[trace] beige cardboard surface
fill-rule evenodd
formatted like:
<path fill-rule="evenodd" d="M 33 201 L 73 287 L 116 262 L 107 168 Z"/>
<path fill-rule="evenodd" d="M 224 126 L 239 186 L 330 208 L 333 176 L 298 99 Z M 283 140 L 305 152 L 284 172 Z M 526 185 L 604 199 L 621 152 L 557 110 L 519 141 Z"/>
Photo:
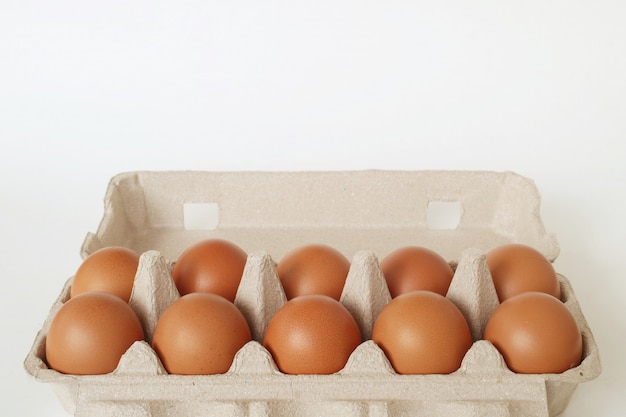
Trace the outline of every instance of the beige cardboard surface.
<path fill-rule="evenodd" d="M 556 238 L 546 233 L 539 214 L 540 197 L 532 181 L 511 173 L 476 172 L 360 171 L 356 172 L 232 173 L 173 172 L 145 172 L 122 174 L 112 179 L 105 201 L 105 214 L 97 231 L 86 238 L 81 251 L 85 256 L 102 246 L 123 244 L 143 253 L 130 302 L 142 321 L 148 342 L 160 313 L 179 296 L 171 280 L 171 263 L 181 251 L 195 240 L 216 236 L 231 239 L 250 252 L 235 303 L 249 320 L 254 340 L 242 348 L 227 374 L 195 377 L 168 375 L 147 342 L 138 342 L 130 348 L 113 374 L 96 376 L 67 376 L 47 368 L 43 357 L 45 336 L 51 318 L 69 295 L 69 278 L 25 361 L 26 370 L 38 380 L 52 384 L 66 410 L 78 416 L 165 416 L 169 415 L 264 416 L 321 415 L 364 416 L 554 416 L 564 409 L 578 384 L 600 375 L 600 361 L 597 347 L 567 278 L 560 276 L 563 300 L 575 317 L 583 333 L 585 360 L 577 367 L 560 374 L 520 375 L 508 371 L 501 356 L 490 343 L 479 339 L 487 319 L 498 303 L 483 253 L 492 247 L 510 241 L 530 244 L 553 260 L 559 252 Z M 390 298 L 377 261 L 389 251 L 407 244 L 422 244 L 440 251 L 455 267 L 455 275 L 447 296 L 462 310 L 472 329 L 474 343 L 458 371 L 449 375 L 396 375 L 381 350 L 369 338 L 375 318 Z M 365 340 L 353 354 L 345 368 L 335 375 L 282 375 L 260 342 L 267 322 L 285 301 L 274 264 L 287 250 L 314 240 L 332 244 L 353 260 L 341 301 L 354 314 Z M 461 203 L 457 229 L 439 230 L 429 229 L 428 206 L 430 201 Z M 184 203 L 201 203 L 219 207 L 217 219 L 206 222 L 216 229 L 185 230 Z"/>
<path fill-rule="evenodd" d="M 359 250 L 372 250 L 379 257 L 404 244 L 425 244 L 453 263 L 464 249 L 472 247 L 484 250 L 512 240 L 531 245 L 553 260 L 558 254 L 558 244 L 555 237 L 546 232 L 539 216 L 540 196 L 532 181 L 510 172 L 422 171 L 390 171 L 366 170 L 340 172 L 133 172 L 118 175 L 111 180 L 105 199 L 105 212 L 96 234 L 89 234 L 82 248 L 83 257 L 106 245 L 123 244 L 141 252 L 158 249 L 166 258 L 176 259 L 188 245 L 205 237 L 222 237 L 233 241 L 249 252 L 264 250 L 277 260 L 291 248 L 313 241 L 322 241 L 337 247 L 350 258 Z M 185 205 L 217 204 L 217 227 L 211 230 L 185 229 Z M 430 202 L 459 203 L 458 227 L 453 230 L 434 230 L 429 227 Z"/>

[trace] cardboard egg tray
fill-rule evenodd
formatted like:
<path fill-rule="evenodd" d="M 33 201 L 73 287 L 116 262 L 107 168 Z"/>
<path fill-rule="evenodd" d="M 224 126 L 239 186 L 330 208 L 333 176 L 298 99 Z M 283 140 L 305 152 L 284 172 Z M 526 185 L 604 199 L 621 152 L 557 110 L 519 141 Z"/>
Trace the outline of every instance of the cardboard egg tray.
<path fill-rule="evenodd" d="M 271 417 L 336 415 L 360 417 L 431 416 L 555 416 L 565 409 L 578 384 L 601 374 L 598 348 L 567 278 L 559 274 L 563 301 L 576 318 L 583 335 L 583 360 L 580 365 L 560 374 L 516 374 L 508 370 L 500 353 L 481 337 L 487 318 L 499 304 L 484 255 L 489 249 L 512 241 L 532 245 L 553 261 L 559 253 L 555 236 L 546 233 L 540 217 L 540 197 L 533 182 L 512 172 L 416 171 L 364 171 L 340 172 L 135 172 L 120 174 L 111 180 L 105 199 L 104 214 L 96 233 L 87 235 L 80 252 L 84 258 L 103 246 L 122 245 L 142 253 L 130 304 L 141 319 L 147 340 L 135 343 L 122 358 L 116 370 L 108 375 L 69 376 L 48 368 L 45 359 L 46 332 L 55 313 L 68 298 L 73 277 L 68 279 L 26 358 L 25 369 L 37 380 L 51 384 L 67 412 L 81 417 L 120 416 L 236 416 Z M 179 296 L 170 274 L 174 260 L 190 245 L 205 238 L 229 239 L 250 253 L 235 302 L 247 318 L 254 340 L 242 347 L 228 372 L 220 375 L 185 376 L 168 374 L 150 345 L 152 332 L 161 313 Z M 374 320 L 390 298 L 378 261 L 392 250 L 409 245 L 423 245 L 441 254 L 456 270 L 447 297 L 461 309 L 471 327 L 474 342 L 457 371 L 447 375 L 397 375 L 379 347 L 370 340 Z M 276 273 L 276 263 L 287 251 L 309 243 L 326 243 L 340 250 L 353 262 L 340 300 L 356 318 L 365 341 L 354 351 L 344 369 L 333 375 L 283 375 L 261 343 L 269 319 L 287 301 Z"/>

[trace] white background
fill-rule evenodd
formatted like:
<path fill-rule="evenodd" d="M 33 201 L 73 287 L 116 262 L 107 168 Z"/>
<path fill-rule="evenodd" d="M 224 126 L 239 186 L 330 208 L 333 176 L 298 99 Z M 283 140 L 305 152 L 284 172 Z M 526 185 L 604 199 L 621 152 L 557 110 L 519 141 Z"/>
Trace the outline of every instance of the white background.
<path fill-rule="evenodd" d="M 580 385 L 564 416 L 623 416 L 626 409 L 626 331 L 624 275 L 626 116 L 626 4 L 620 0 L 526 1 L 352 1 L 109 1 L 105 2 L 0 0 L 0 163 L 1 398 L 3 416 L 66 416 L 49 386 L 31 380 L 21 365 L 56 296 L 80 263 L 78 251 L 86 232 L 95 230 L 102 214 L 102 201 L 108 179 L 119 172 L 146 169 L 251 170 L 390 169 L 463 169 L 512 170 L 534 179 L 542 195 L 542 216 L 548 230 L 558 236 L 562 250 L 555 267 L 570 279 L 602 352 L 603 372 L 598 379 Z"/>

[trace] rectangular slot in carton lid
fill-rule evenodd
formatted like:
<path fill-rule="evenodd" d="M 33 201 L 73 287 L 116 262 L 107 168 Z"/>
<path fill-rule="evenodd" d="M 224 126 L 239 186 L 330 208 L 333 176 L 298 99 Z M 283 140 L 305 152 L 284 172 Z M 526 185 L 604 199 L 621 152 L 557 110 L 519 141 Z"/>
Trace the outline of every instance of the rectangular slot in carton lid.
<path fill-rule="evenodd" d="M 219 224 L 219 205 L 216 203 L 184 203 L 183 207 L 184 223 L 184 230 L 215 230 Z"/>
<path fill-rule="evenodd" d="M 458 201 L 431 201 L 428 203 L 427 216 L 427 225 L 429 230 L 454 230 L 458 228 L 462 214 L 462 204 Z"/>

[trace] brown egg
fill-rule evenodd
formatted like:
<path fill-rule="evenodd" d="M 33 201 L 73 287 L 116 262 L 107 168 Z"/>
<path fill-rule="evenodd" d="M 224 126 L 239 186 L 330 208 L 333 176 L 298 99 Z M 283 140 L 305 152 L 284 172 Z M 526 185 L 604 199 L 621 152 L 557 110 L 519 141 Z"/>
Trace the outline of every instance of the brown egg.
<path fill-rule="evenodd" d="M 372 333 L 372 339 L 383 351 L 398 374 L 446 374 L 456 371 L 460 366 L 463 358 L 472 344 L 470 329 L 463 315 L 454 303 L 441 295 L 430 291 L 412 291 L 398 296 L 390 301 L 382 310 L 375 322 Z"/>
<path fill-rule="evenodd" d="M 251 340 L 251 333 L 245 317 L 233 303 L 218 295 L 198 292 L 185 295 L 174 302 L 166 309 L 158 321 L 153 334 L 152 345 L 167 371 L 172 374 L 198 375 L 205 374 L 221 374 L 227 372 L 232 364 L 235 354 L 247 343 Z"/>
<path fill-rule="evenodd" d="M 46 361 L 50 367 L 62 373 L 83 375 L 94 374 L 104 374 L 112 372 L 117 366 L 121 357 L 134 342 L 143 340 L 144 336 L 141 324 L 131 307 L 119 297 L 103 292 L 85 292 L 70 299 L 61 307 L 51 322 L 46 339 L 45 347 Z"/>
<path fill-rule="evenodd" d="M 209 239 L 196 243 L 183 252 L 175 264 L 172 273 L 173 279 L 181 295 L 197 292 L 203 292 L 217 294 L 232 302 L 235 298 L 243 273 L 247 259 L 247 253 L 237 245 L 228 241 L 219 239 Z"/>
<path fill-rule="evenodd" d="M 280 371 L 287 374 L 331 374 L 339 371 L 345 366 L 350 355 L 362 341 L 359 329 L 355 320 L 348 310 L 338 301 L 328 296 L 322 295 L 304 295 L 292 299 L 285 304 L 275 314 L 268 325 L 264 337 L 263 344 L 272 355 Z"/>
<path fill-rule="evenodd" d="M 85 292 L 92 291 L 101 291 L 113 294 L 128 302 L 131 295 L 135 276 L 137 272 L 139 261 L 139 254 L 125 247 L 109 246 L 111 247 L 105 247 L 94 252 L 84 260 L 77 270 L 72 283 L 70 295 L 72 297 Z"/>
<path fill-rule="evenodd" d="M 562 302 L 550 295 L 539 292 L 528 292 L 506 299 L 493 313 L 486 325 L 484 333 L 484 339 L 489 341 L 501 352 L 510 370 L 519 373 L 560 373 L 578 365 L 581 361 L 582 353 L 582 336 L 574 317 Z"/>
<path fill-rule="evenodd" d="M 326 295 L 339 301 L 350 267 L 350 262 L 341 252 L 327 245 L 311 244 L 296 249 L 285 255 L 277 265 L 277 272 L 288 300 L 301 295 L 316 294 Z"/>
<path fill-rule="evenodd" d="M 446 295 L 454 274 L 453 270 L 446 260 L 437 253 L 427 248 L 416 246 L 410 246 L 398 249 L 389 254 L 381 261 L 380 265 L 392 298 L 404 293 L 417 290 L 425 290 L 432 291 L 444 296 Z"/>
<path fill-rule="evenodd" d="M 544 292 L 560 299 L 560 285 L 555 270 L 547 258 L 537 250 L 529 246 L 520 244 L 508 244 L 496 248 L 487 253 L 486 258 L 499 299 L 503 301 L 518 294 L 529 291 L 535 291 Z"/>

